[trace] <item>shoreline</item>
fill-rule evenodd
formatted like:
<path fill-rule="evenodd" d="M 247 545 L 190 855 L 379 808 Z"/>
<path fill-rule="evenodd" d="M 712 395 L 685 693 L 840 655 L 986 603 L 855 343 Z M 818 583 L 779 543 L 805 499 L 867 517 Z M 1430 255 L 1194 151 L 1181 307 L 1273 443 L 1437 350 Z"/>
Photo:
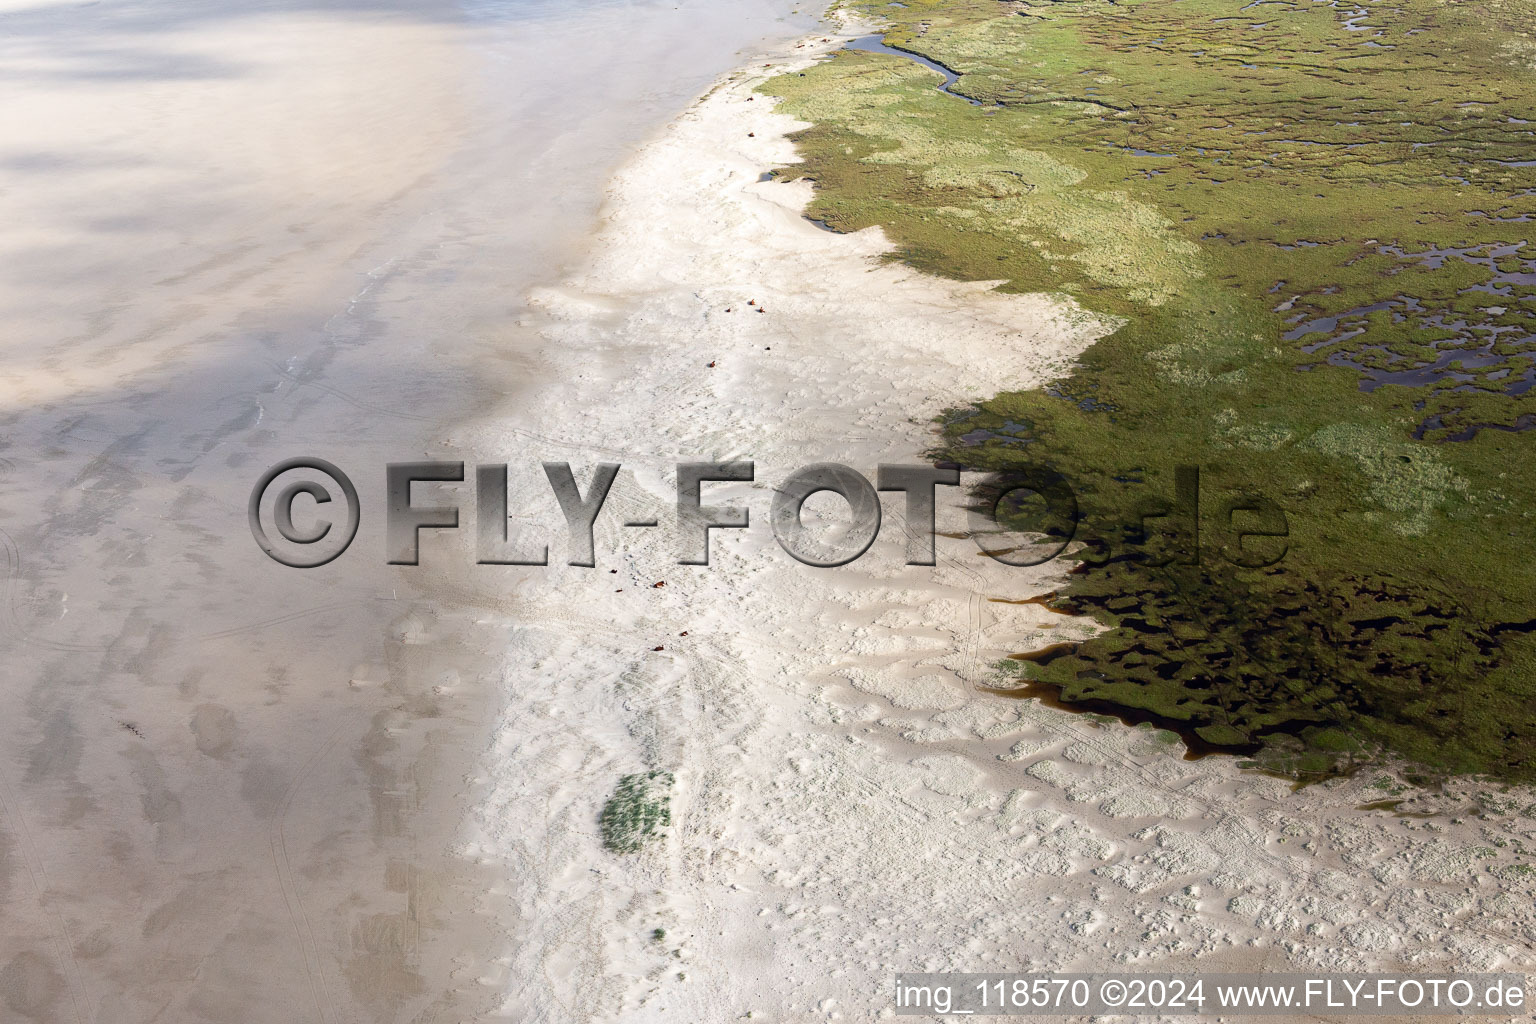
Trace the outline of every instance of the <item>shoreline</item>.
<path fill-rule="evenodd" d="M 798 565 L 776 550 L 763 521 L 772 481 L 808 462 L 913 461 L 943 406 L 1059 375 L 1104 323 L 1042 295 L 1006 295 L 882 261 L 889 247 L 879 230 L 830 234 L 803 217 L 811 185 L 759 180 L 765 170 L 797 161 L 785 134 L 798 126 L 752 89 L 854 36 L 855 32 L 726 75 L 620 171 L 586 262 L 565 284 L 536 293 L 556 385 L 507 419 L 540 424 L 537 436 L 488 419 L 474 427 L 477 448 L 573 462 L 580 480 L 595 460 L 625 463 L 597 529 L 598 570 L 551 567 L 517 574 L 499 732 L 468 854 L 514 879 L 507 897 L 521 928 L 507 970 L 520 984 L 503 1011 L 512 1020 L 730 1020 L 746 1012 L 875 1015 L 892 971 L 1135 967 L 1225 969 L 1444 967 L 1446 947 L 1423 940 L 1446 906 L 1484 931 L 1457 943 L 1458 965 L 1489 969 L 1526 962 L 1507 904 L 1536 892 L 1510 854 L 1473 856 L 1488 827 L 1518 841 L 1521 826 L 1484 786 L 1464 781 L 1425 801 L 1443 815 L 1433 822 L 1380 809 L 1380 780 L 1344 778 L 1294 793 L 1280 780 L 1239 771 L 1224 756 L 1183 762 L 1152 729 L 1104 728 L 1082 716 L 984 694 L 992 661 L 1060 632 L 1063 618 L 1026 600 L 1054 588 L 1060 573 L 1018 571 L 946 550 L 934 570 L 902 567 L 897 514 L 858 563 L 826 571 Z M 715 534 L 710 568 L 677 566 L 674 544 L 613 525 L 628 518 L 670 514 L 672 462 L 695 458 L 756 460 L 756 484 L 710 486 L 709 503 L 748 505 L 755 528 Z M 602 850 L 598 812 L 623 776 L 670 772 L 672 828 L 639 855 Z M 547 498 L 513 514 L 520 536 L 551 539 L 551 562 L 560 560 L 559 512 Z M 1457 806 L 1483 807 L 1493 821 L 1450 823 Z M 532 474 L 513 482 L 514 493 L 545 494 Z"/>

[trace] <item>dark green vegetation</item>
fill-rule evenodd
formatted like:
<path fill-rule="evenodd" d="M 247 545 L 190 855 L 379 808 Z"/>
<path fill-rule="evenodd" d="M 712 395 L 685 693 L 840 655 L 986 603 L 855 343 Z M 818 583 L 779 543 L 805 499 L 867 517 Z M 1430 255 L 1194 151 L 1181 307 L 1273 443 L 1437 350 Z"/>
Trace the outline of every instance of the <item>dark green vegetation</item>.
<path fill-rule="evenodd" d="M 624 854 L 637 852 L 649 841 L 659 837 L 664 829 L 671 824 L 670 791 L 674 779 L 671 772 L 654 771 L 625 775 L 600 812 L 599 823 L 603 844 L 611 852 Z"/>
<path fill-rule="evenodd" d="M 885 39 L 962 73 L 953 90 L 983 105 L 939 93 L 937 75 L 899 56 L 849 52 L 764 87 L 812 127 L 797 136 L 806 163 L 780 172 L 817 181 L 813 216 L 842 231 L 881 224 L 909 263 L 939 275 L 1003 282 L 1004 291 L 1059 291 L 1122 323 L 1047 390 L 1003 394 L 947 418 L 942 457 L 982 470 L 1045 463 L 1069 477 L 1081 506 L 1080 559 L 1058 601 L 1111 627 L 1069 653 L 1020 666 L 1035 686 L 1055 687 L 1064 701 L 1147 711 L 1208 743 L 1253 751 L 1265 766 L 1303 775 L 1324 773 L 1389 752 L 1436 769 L 1536 779 L 1536 577 L 1529 566 L 1535 532 L 1532 381 L 1536 381 L 1536 246 L 1526 244 L 1528 215 L 1535 215 L 1536 73 L 1536 2 L 1241 0 L 907 0 L 906 8 L 856 0 L 846 6 L 893 23 Z M 1267 569 L 1234 566 L 1276 540 L 1231 535 L 1262 513 L 1241 508 L 1256 493 L 1282 507 L 1290 527 L 1285 558 Z M 1137 518 L 1176 498 L 1176 467 L 1200 467 L 1200 539 L 1187 515 L 1150 524 L 1165 540 L 1136 544 Z"/>

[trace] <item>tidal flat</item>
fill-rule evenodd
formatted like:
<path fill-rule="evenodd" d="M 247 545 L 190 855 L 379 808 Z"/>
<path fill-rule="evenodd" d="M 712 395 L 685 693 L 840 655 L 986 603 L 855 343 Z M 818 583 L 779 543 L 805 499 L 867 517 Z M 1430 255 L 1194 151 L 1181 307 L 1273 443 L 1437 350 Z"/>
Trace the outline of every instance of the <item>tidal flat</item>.
<path fill-rule="evenodd" d="M 1425 778 L 1466 771 L 1517 782 L 1536 779 L 1536 594 L 1522 555 L 1535 539 L 1531 445 L 1536 252 L 1526 239 L 1536 181 L 1531 120 L 1536 104 L 1536 6 L 1514 2 L 1232 0 L 844 0 L 843 11 L 882 22 L 884 42 L 958 73 L 952 84 L 901 54 L 849 50 L 760 87 L 810 127 L 793 136 L 804 159 L 778 173 L 816 183 L 808 215 L 841 232 L 879 225 L 897 246 L 889 257 L 952 279 L 999 282 L 1001 292 L 1056 292 L 1119 324 L 1046 388 L 1007 392 L 945 413 L 934 456 L 982 471 L 1047 465 L 1072 481 L 1081 521 L 1067 554 L 1078 559 L 1057 606 L 1095 617 L 1106 628 L 1061 657 L 1017 664 L 1022 683 L 1055 687 L 1063 701 L 1153 712 L 1213 745 L 1262 745 L 1254 764 L 1307 780 L 1384 760 L 1410 761 Z M 1193 505 L 1179 467 L 1198 467 L 1199 504 Z M 1027 506 L 1006 518 L 1052 532 Z"/>
<path fill-rule="evenodd" d="M 521 297 L 585 247 L 611 173 L 747 48 L 780 47 L 801 31 L 783 0 L 576 5 L 542 0 L 398 0 L 316 4 L 297 0 L 0 0 L 0 58 L 8 83 L 0 114 L 0 365 L 0 1009 L 0 1021 L 57 1024 L 238 1021 L 242 1024 L 506 1020 L 500 1009 L 529 976 L 508 975 L 506 950 L 524 946 L 515 907 L 535 882 L 462 855 L 461 838 L 495 767 L 514 777 L 522 761 L 485 767 L 482 756 L 502 699 L 508 582 L 442 550 L 417 568 L 386 565 L 378 497 L 385 465 L 404 456 L 483 460 L 460 442 L 471 418 L 518 421 L 521 397 L 575 372 L 542 352 Z M 267 558 L 246 525 L 246 501 L 265 467 L 308 452 L 355 478 L 364 509 L 355 546 L 325 567 L 300 571 Z"/>

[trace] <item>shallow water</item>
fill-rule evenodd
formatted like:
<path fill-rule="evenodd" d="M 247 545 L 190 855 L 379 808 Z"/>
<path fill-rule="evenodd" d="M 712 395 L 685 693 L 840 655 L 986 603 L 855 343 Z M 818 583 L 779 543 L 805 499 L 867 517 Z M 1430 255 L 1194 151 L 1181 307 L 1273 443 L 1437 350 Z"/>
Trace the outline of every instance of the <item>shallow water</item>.
<path fill-rule="evenodd" d="M 882 35 L 875 34 L 857 38 L 844 45 L 847 49 L 886 54 L 905 58 L 939 74 L 943 77 L 943 81 L 938 87 L 940 91 L 965 101 L 972 105 L 981 106 L 981 101 L 953 92 L 951 88 L 959 79 L 960 74 L 925 56 L 884 44 Z"/>
<path fill-rule="evenodd" d="M 1285 341 L 1304 341 L 1299 350 L 1310 355 L 1328 350 L 1323 362 L 1355 370 L 1361 375 L 1360 390 L 1369 392 L 1386 385 L 1420 388 L 1431 387 L 1460 391 L 1495 387 L 1510 397 L 1525 394 L 1536 382 L 1536 355 L 1519 349 L 1529 349 L 1533 338 L 1524 327 L 1490 320 L 1506 312 L 1505 305 L 1488 305 L 1476 317 L 1428 308 L 1415 296 L 1401 295 L 1315 319 L 1298 312 L 1287 318 L 1291 328 L 1282 336 Z M 1524 242 L 1466 248 L 1435 248 L 1408 252 L 1396 246 L 1382 246 L 1379 251 L 1403 261 L 1438 269 L 1451 259 L 1488 268 L 1491 280 L 1462 289 L 1462 294 L 1480 292 L 1515 303 L 1519 296 L 1511 289 L 1536 284 L 1536 269 L 1522 254 Z M 1348 346 L 1343 344 L 1366 333 L 1366 316 L 1389 311 L 1393 324 L 1428 328 L 1452 334 L 1427 343 L 1437 354 L 1431 359 L 1411 359 L 1382 345 Z M 1481 428 L 1455 433 L 1443 440 L 1468 440 Z M 1276 312 L 1290 311 L 1299 297 L 1294 296 L 1274 308 Z M 1421 438 L 1430 427 L 1427 420 L 1414 435 Z M 1311 370 L 1316 364 L 1297 366 L 1297 370 Z M 1487 374 L 1476 373 L 1491 367 L 1500 367 Z"/>
<path fill-rule="evenodd" d="M 798 33 L 786 1 L 734 0 L 578 4 L 484 2 L 66 3 L 2 0 L 0 49 L 7 99 L 0 107 L 0 307 L 7 329 L 0 344 L 0 542 L 6 555 L 0 641 L 7 669 L 0 691 L 0 896 L 9 924 L 0 940 L 0 1012 L 54 1021 L 413 1019 L 430 1004 L 442 1019 L 466 1019 L 498 999 L 503 981 L 479 965 L 501 953 L 504 925 L 469 911 L 488 884 L 451 853 L 471 766 L 498 701 L 493 657 L 506 633 L 479 610 L 497 603 L 497 578 L 477 575 L 458 542 L 425 543 L 419 571 L 385 566 L 381 512 L 384 463 L 426 457 L 485 458 L 455 446 L 456 422 L 537 382 L 533 333 L 519 328 L 523 294 L 570 259 L 594 224 L 610 170 L 746 49 Z M 246 498 L 262 469 L 295 455 L 321 455 L 352 475 L 362 499 L 361 529 L 349 552 L 319 570 L 290 570 L 264 557 L 246 525 Z"/>

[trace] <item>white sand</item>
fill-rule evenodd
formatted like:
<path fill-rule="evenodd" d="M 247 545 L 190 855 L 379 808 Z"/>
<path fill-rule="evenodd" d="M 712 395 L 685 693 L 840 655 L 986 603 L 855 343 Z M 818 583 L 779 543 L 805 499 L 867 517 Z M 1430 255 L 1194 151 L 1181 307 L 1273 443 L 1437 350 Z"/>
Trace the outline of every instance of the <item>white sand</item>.
<path fill-rule="evenodd" d="M 792 122 L 751 90 L 767 74 L 795 67 L 805 48 L 775 65 L 732 74 L 633 160 L 613 184 L 608 218 L 589 260 L 564 287 L 539 292 L 552 383 L 473 428 L 464 444 L 513 462 L 516 533 L 563 553 L 559 518 L 536 467 L 542 458 L 626 465 L 598 528 L 598 569 L 507 570 L 510 635 L 499 736 L 484 765 L 481 811 L 466 852 L 506 877 L 484 908 L 509 923 L 506 1017 L 519 1021 L 697 1021 L 876 1018 L 896 971 L 1058 968 L 1230 969 L 1529 966 L 1536 934 L 1531 884 L 1509 870 L 1536 842 L 1521 800 L 1488 806 L 1488 817 L 1413 819 L 1354 808 L 1383 796 L 1368 776 L 1292 794 L 1283 782 L 1236 770 L 1230 758 L 1188 762 L 1146 729 L 1128 729 L 980 693 L 997 659 L 1072 625 L 1034 606 L 989 602 L 1050 590 L 1052 570 L 1013 570 L 979 557 L 968 542 L 943 538 L 936 570 L 901 566 L 901 504 L 888 499 L 882 536 L 860 561 L 840 569 L 807 569 L 777 549 L 765 522 L 772 483 L 810 461 L 842 461 L 870 475 L 878 461 L 912 461 L 931 439 L 930 417 L 955 402 L 1049 380 L 1103 328 L 1061 301 L 936 280 L 878 260 L 888 245 L 877 230 L 834 236 L 800 217 L 808 187 L 756 181 L 763 169 L 793 161 Z M 714 534 L 712 567 L 679 567 L 668 531 L 621 528 L 628 516 L 673 517 L 672 464 L 679 459 L 754 459 L 756 485 L 711 485 L 705 503 L 749 505 L 754 527 Z M 601 849 L 597 813 L 621 775 L 655 768 L 675 773 L 674 828 L 649 852 L 621 858 Z M 1475 787 L 1439 798 L 1441 808 L 1474 807 Z"/>

